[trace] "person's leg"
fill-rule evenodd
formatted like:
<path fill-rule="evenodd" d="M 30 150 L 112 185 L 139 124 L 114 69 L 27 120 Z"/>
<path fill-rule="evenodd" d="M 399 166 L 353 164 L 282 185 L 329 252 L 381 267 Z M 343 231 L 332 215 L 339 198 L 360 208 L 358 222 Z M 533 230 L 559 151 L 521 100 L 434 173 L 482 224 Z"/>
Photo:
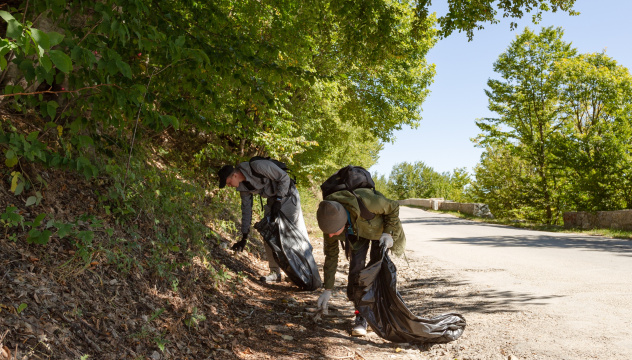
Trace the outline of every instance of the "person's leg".
<path fill-rule="evenodd" d="M 347 289 L 347 296 L 354 304 L 356 307 L 357 300 L 362 294 L 362 290 L 358 283 L 360 272 L 365 268 L 366 260 L 366 256 L 369 249 L 370 241 L 361 238 L 362 243 L 358 248 L 352 251 L 349 268 L 349 273 Z M 354 326 L 352 330 L 352 336 L 362 336 L 366 335 L 367 324 L 366 320 L 361 316 L 357 310 L 355 312 L 356 317 L 354 322 Z"/>
<path fill-rule="evenodd" d="M 270 274 L 266 276 L 260 278 L 261 281 L 270 282 L 281 282 L 281 271 L 279 266 L 275 260 L 273 254 L 273 252 L 269 245 L 264 241 L 264 247 L 266 252 L 266 256 L 268 261 L 270 270 Z"/>
<path fill-rule="evenodd" d="M 347 289 L 347 298 L 355 304 L 358 291 L 358 281 L 360 272 L 365 268 L 366 260 L 367 253 L 369 248 L 369 241 L 363 239 L 357 241 L 362 241 L 361 245 L 356 249 L 351 251 L 351 256 L 349 266 L 348 280 Z M 355 237 L 349 236 L 350 241 L 353 242 Z M 349 243 L 348 246 L 352 246 Z"/>
<path fill-rule="evenodd" d="M 379 240 L 371 240 L 370 259 L 368 265 L 367 263 L 367 267 L 381 260 L 382 258 L 382 248 L 379 243 Z"/>
<path fill-rule="evenodd" d="M 367 333 L 368 324 L 366 319 L 360 315 L 358 310 L 355 311 L 356 316 L 354 322 L 354 326 L 352 329 L 351 335 L 354 336 L 365 336 Z"/>

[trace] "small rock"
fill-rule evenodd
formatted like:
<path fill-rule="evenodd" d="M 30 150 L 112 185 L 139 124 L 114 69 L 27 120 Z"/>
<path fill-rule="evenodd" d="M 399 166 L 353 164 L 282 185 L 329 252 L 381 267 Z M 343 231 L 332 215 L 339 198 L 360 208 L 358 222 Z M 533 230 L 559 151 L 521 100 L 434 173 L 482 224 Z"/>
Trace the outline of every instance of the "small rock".
<path fill-rule="evenodd" d="M 288 335 L 282 335 L 282 338 L 287 341 L 292 341 L 293 339 L 293 337 Z"/>
<path fill-rule="evenodd" d="M 161 357 L 160 353 L 157 352 L 159 351 L 154 351 L 151 356 L 152 359 L 155 360 L 159 360 Z"/>

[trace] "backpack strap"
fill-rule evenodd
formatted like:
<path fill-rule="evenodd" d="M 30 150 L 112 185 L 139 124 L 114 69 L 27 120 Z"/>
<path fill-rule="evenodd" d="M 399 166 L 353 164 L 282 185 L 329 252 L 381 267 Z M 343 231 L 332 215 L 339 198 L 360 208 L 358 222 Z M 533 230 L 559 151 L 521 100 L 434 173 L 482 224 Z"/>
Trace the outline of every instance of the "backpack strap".
<path fill-rule="evenodd" d="M 353 191 L 350 192 L 355 196 L 356 200 L 357 199 L 360 211 L 360 216 L 366 220 L 372 220 L 376 215 L 370 211 L 368 209 L 365 205 L 360 197 Z"/>
<path fill-rule="evenodd" d="M 252 166 L 252 162 L 255 161 L 264 160 L 266 159 L 260 159 L 252 160 L 252 158 L 249 162 L 251 174 L 263 180 L 264 176 L 256 171 Z"/>
<path fill-rule="evenodd" d="M 262 160 L 269 161 L 276 165 L 276 164 L 272 159 L 268 158 L 253 158 L 249 160 L 250 170 L 252 175 L 258 177 L 259 179 L 263 179 L 266 177 L 256 171 L 252 166 L 252 162 Z M 293 185 L 296 187 L 297 184 L 296 177 L 292 178 L 289 173 L 289 170 L 281 168 L 281 170 L 285 171 L 290 179 L 290 183 L 291 183 L 290 187 L 288 190 L 288 194 L 282 195 L 284 196 L 288 196 L 291 192 L 291 186 Z"/>

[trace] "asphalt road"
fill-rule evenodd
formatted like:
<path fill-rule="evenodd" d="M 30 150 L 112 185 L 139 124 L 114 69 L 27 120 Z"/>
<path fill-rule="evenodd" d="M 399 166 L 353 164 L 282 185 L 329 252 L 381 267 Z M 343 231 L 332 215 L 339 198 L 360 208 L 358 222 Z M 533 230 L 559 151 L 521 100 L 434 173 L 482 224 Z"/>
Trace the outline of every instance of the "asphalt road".
<path fill-rule="evenodd" d="M 574 234 L 534 231 L 481 223 L 460 219 L 450 215 L 433 213 L 414 208 L 400 207 L 400 215 L 412 255 L 424 260 L 426 266 L 444 269 L 462 281 L 461 287 L 472 296 L 458 295 L 469 305 L 454 309 L 463 313 L 468 321 L 467 338 L 465 342 L 468 346 L 482 346 L 480 342 L 487 342 L 491 346 L 504 347 L 502 354 L 516 354 L 514 358 L 586 359 L 632 359 L 632 241 Z"/>

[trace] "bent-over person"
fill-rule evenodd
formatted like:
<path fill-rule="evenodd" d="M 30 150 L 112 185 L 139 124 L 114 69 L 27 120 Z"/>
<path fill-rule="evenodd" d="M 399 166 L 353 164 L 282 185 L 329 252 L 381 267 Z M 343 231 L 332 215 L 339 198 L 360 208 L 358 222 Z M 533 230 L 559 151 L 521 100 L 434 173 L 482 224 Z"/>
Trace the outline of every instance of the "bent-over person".
<path fill-rule="evenodd" d="M 236 189 L 240 193 L 242 222 L 241 227 L 242 239 L 234 244 L 231 249 L 238 252 L 242 251 L 247 243 L 252 220 L 253 195 L 257 194 L 268 200 L 264 208 L 264 216 L 269 217 L 272 221 L 278 217 L 281 211 L 286 218 L 297 226 L 303 234 L 308 238 L 300 204 L 300 196 L 293 182 L 287 173 L 272 161 L 262 159 L 249 162 L 243 162 L 234 167 L 230 165 L 223 166 L 219 171 L 219 187 L 223 188 L 227 185 Z M 272 249 L 264 242 L 267 259 L 269 263 L 270 274 L 260 278 L 261 281 L 270 282 L 281 282 L 281 269 L 274 259 Z"/>
<path fill-rule="evenodd" d="M 381 246 L 389 248 L 397 255 L 402 255 L 405 247 L 405 237 L 399 217 L 399 205 L 397 201 L 388 199 L 374 189 L 360 188 L 352 192 L 345 190 L 335 192 L 326 197 L 319 205 L 317 212 L 318 225 L 324 234 L 324 245 L 325 261 L 323 269 L 324 275 L 324 290 L 318 300 L 318 306 L 326 315 L 328 305 L 334 285 L 339 253 L 339 243 L 347 244 L 350 255 L 350 260 L 347 289 L 347 296 L 349 300 L 353 301 L 356 308 L 355 300 L 362 296 L 362 290 L 358 285 L 359 274 L 362 270 L 381 259 Z M 367 331 L 367 322 L 356 309 L 355 325 L 352 330 L 352 336 L 365 336 Z M 364 219 L 361 215 L 358 198 L 375 217 L 370 220 Z M 365 263 L 369 253 L 369 264 Z"/>

